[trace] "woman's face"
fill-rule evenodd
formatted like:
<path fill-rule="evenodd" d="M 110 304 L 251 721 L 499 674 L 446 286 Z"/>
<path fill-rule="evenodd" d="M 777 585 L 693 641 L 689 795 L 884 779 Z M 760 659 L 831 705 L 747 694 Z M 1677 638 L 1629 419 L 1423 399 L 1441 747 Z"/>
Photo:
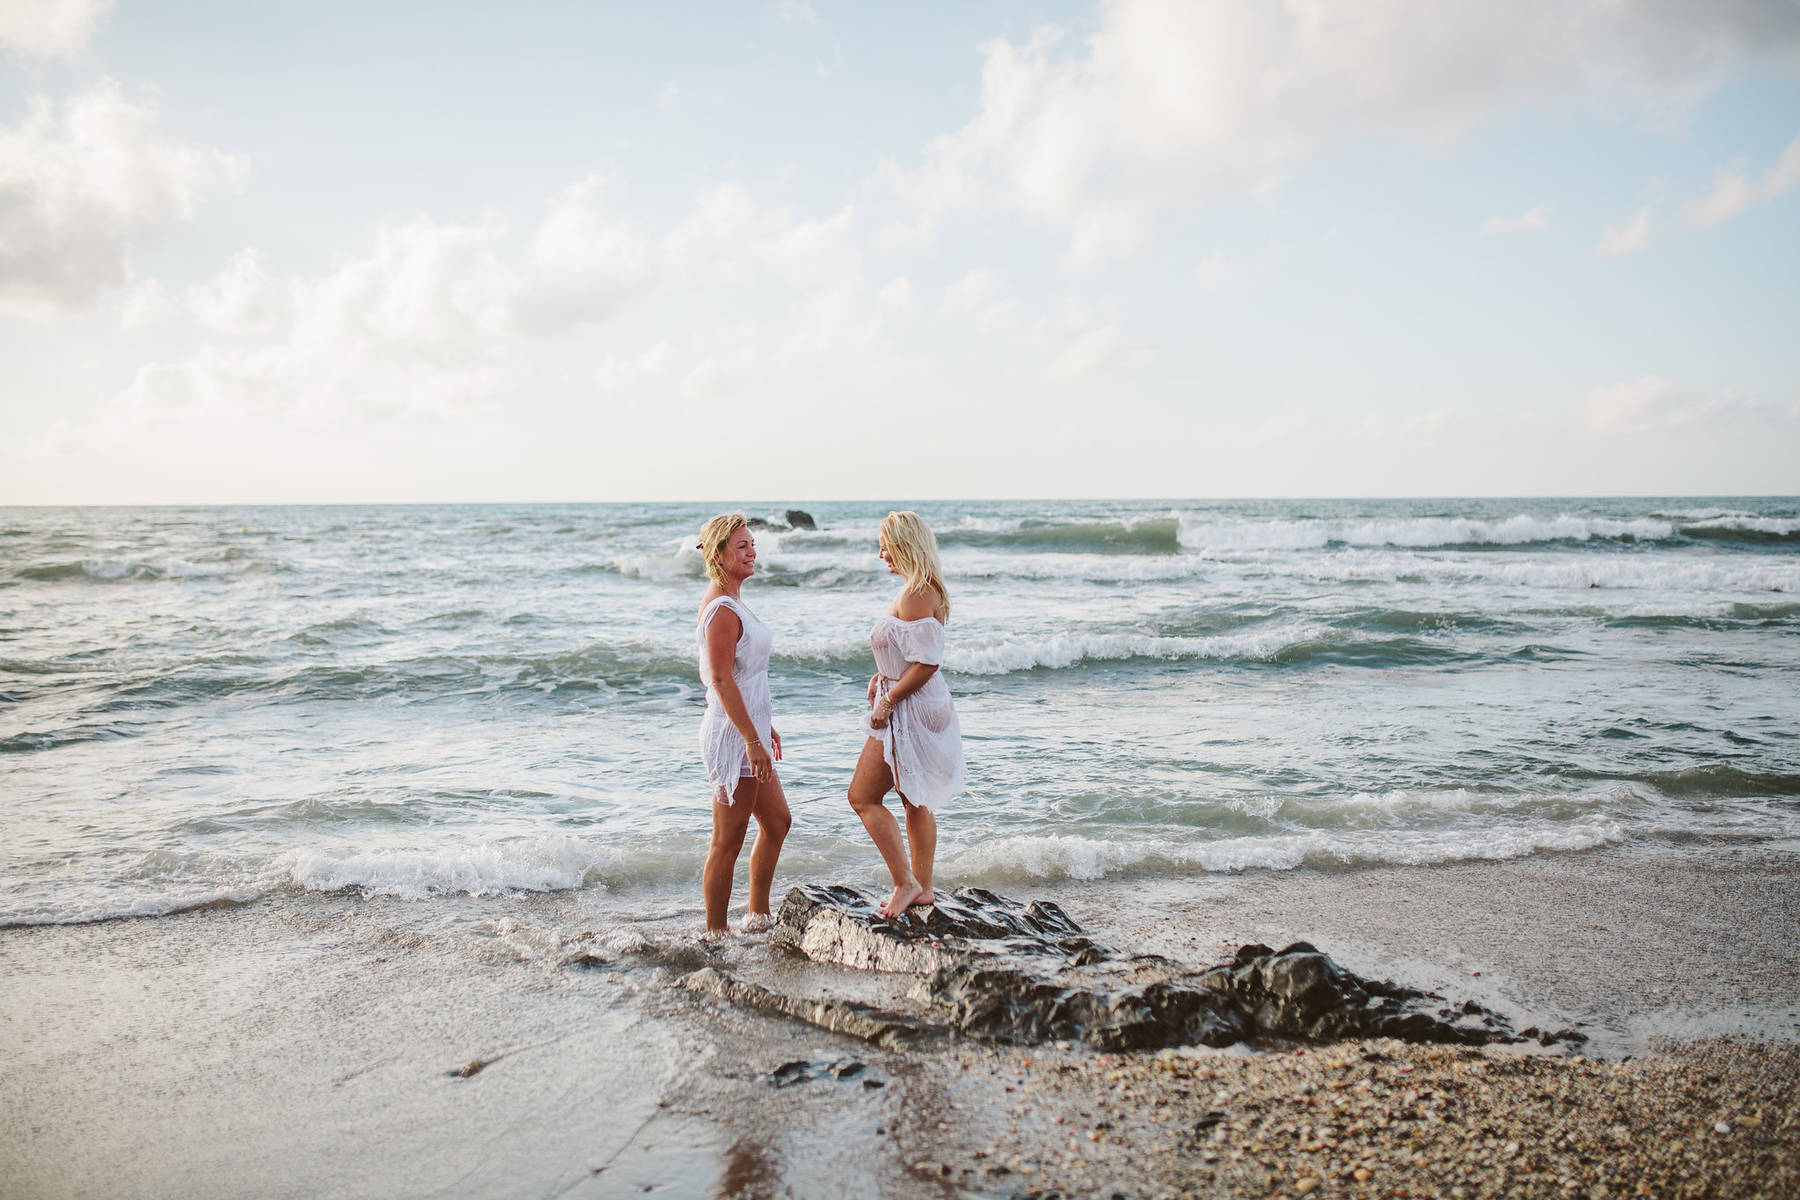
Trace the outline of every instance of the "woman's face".
<path fill-rule="evenodd" d="M 756 558 L 754 538 L 747 528 L 737 530 L 729 537 L 719 553 L 719 561 L 725 577 L 741 580 L 749 578 L 754 573 Z"/>
<path fill-rule="evenodd" d="M 899 574 L 899 570 L 894 563 L 891 552 L 885 538 L 878 539 L 879 547 L 879 557 L 887 567 L 890 573 Z"/>

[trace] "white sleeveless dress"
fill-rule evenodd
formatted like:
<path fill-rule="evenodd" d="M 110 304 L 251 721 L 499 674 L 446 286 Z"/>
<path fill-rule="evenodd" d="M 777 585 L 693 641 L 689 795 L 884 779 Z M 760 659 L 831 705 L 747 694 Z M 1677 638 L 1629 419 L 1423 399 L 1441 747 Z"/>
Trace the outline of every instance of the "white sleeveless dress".
<path fill-rule="evenodd" d="M 722 607 L 729 607 L 741 623 L 732 672 L 745 704 L 748 717 L 765 747 L 771 747 L 772 702 L 768 673 L 773 634 L 742 602 L 724 595 L 709 602 L 699 615 L 696 637 L 700 680 L 705 684 L 707 704 L 699 735 L 701 753 L 715 801 L 730 807 L 740 779 L 753 775 L 746 743 L 726 713 L 710 672 L 704 633 Z"/>
<path fill-rule="evenodd" d="M 932 674 L 923 687 L 899 701 L 885 728 L 875 729 L 866 714 L 862 723 L 867 735 L 881 742 L 884 759 L 892 772 L 896 787 L 909 803 L 934 812 L 965 787 L 965 766 L 959 723 L 948 687 L 941 670 Z M 946 629 L 934 616 L 908 622 L 886 613 L 874 625 L 870 637 L 878 670 L 877 701 L 915 663 L 942 664 Z"/>

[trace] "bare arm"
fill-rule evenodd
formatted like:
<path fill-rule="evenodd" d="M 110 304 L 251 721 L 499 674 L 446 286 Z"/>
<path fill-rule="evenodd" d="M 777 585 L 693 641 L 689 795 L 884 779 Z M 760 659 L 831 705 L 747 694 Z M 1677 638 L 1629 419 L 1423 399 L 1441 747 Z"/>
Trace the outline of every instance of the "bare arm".
<path fill-rule="evenodd" d="M 923 687 L 939 669 L 938 664 L 911 663 L 901 677 L 891 685 L 886 695 L 886 711 L 875 703 L 874 694 L 877 679 L 872 677 L 870 687 L 870 701 L 875 710 L 870 723 L 877 728 L 884 727 L 894 706 Z M 902 594 L 896 606 L 896 614 L 900 619 L 910 621 L 933 617 L 943 623 L 947 615 L 940 598 L 933 592 L 919 592 L 910 590 Z"/>
<path fill-rule="evenodd" d="M 737 643 L 742 630 L 741 619 L 726 606 L 722 606 L 706 629 L 706 646 L 709 671 L 725 713 L 746 744 L 755 777 L 760 780 L 771 778 L 773 773 L 771 750 L 762 744 L 759 733 L 752 723 L 733 672 Z M 777 740 L 771 730 L 771 741 Z"/>

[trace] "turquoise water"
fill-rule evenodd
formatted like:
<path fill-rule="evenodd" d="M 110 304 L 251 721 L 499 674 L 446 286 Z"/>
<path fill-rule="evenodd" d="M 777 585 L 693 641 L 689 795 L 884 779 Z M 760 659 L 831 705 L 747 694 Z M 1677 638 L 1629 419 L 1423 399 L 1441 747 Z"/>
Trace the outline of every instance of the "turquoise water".
<path fill-rule="evenodd" d="M 954 605 L 946 670 L 966 732 L 970 791 L 944 815 L 939 877 L 950 884 L 1382 863 L 1416 864 L 1565 852 L 1633 842 L 1800 844 L 1800 500 L 1674 499 L 1202 502 L 945 502 L 918 506 L 939 531 Z M 75 921 L 338 888 L 411 898 L 577 888 L 620 901 L 696 878 L 709 827 L 707 788 L 694 743 L 704 698 L 695 675 L 692 620 L 704 582 L 692 535 L 718 507 L 674 504 L 0 510 L 0 923 Z M 819 531 L 760 533 L 761 568 L 743 595 L 776 633 L 773 686 L 795 824 L 782 877 L 877 877 L 873 854 L 844 801 L 869 663 L 867 628 L 895 587 L 875 556 L 874 528 L 888 505 L 816 504 Z"/>

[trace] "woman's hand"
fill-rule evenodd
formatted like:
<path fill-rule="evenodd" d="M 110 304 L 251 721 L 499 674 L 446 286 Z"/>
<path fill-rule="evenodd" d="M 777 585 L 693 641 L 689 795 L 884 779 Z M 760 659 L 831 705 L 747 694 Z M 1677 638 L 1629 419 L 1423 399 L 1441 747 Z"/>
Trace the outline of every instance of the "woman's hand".
<path fill-rule="evenodd" d="M 774 761 L 781 761 L 783 757 L 781 737 L 778 732 L 771 728 L 771 734 L 772 756 Z"/>
<path fill-rule="evenodd" d="M 878 729 L 886 728 L 893 711 L 893 706 L 891 694 L 887 694 L 871 704 L 870 722 L 871 728 Z"/>
<path fill-rule="evenodd" d="M 753 775 L 759 782 L 766 782 L 774 778 L 773 760 L 769 749 L 759 741 L 747 742 L 747 752 Z"/>

